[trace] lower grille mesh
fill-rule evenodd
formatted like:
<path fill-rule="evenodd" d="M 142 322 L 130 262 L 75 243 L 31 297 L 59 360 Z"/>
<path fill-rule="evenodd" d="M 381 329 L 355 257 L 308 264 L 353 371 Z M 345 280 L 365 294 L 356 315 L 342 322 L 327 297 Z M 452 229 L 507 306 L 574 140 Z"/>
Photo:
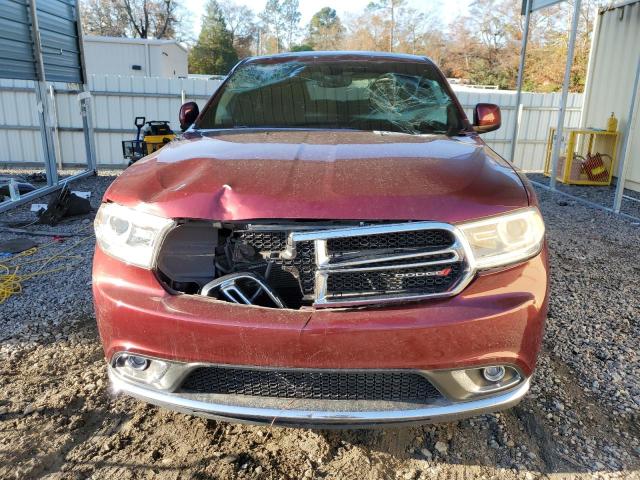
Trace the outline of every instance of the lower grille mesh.
<path fill-rule="evenodd" d="M 460 262 L 450 264 L 409 268 L 393 269 L 381 271 L 347 272 L 336 272 L 329 275 L 327 283 L 327 287 L 330 294 L 353 293 L 400 292 L 408 292 L 417 291 L 427 294 L 432 294 L 448 291 L 459 278 L 462 270 Z M 433 275 L 439 271 L 442 275 Z"/>
<path fill-rule="evenodd" d="M 267 251 L 274 251 L 278 252 L 286 249 L 287 235 L 286 231 L 242 231 L 239 235 L 243 242 L 254 247 L 257 250 L 262 252 Z"/>
<path fill-rule="evenodd" d="M 315 257 L 315 248 L 313 242 L 298 242 L 296 246 L 296 257 L 290 260 L 281 261 L 283 266 L 288 267 L 295 267 L 298 271 L 301 285 L 303 293 L 311 295 L 314 293 L 315 281 L 315 272 L 316 268 Z"/>
<path fill-rule="evenodd" d="M 285 267 L 288 271 L 295 270 L 303 294 L 310 295 L 314 294 L 315 280 L 315 248 L 313 242 L 308 241 L 306 242 L 299 242 L 296 246 L 296 257 L 290 260 L 274 260 L 275 263 Z M 238 236 L 243 242 L 261 252 L 280 252 L 286 250 L 286 245 L 288 233 L 284 231 L 244 231 Z"/>
<path fill-rule="evenodd" d="M 440 394 L 426 378 L 416 373 L 392 372 L 361 372 L 272 370 L 216 367 L 200 367 L 191 372 L 181 386 L 183 391 L 202 393 L 235 394 L 263 397 L 327 400 L 367 400 L 420 402 L 440 398 Z"/>

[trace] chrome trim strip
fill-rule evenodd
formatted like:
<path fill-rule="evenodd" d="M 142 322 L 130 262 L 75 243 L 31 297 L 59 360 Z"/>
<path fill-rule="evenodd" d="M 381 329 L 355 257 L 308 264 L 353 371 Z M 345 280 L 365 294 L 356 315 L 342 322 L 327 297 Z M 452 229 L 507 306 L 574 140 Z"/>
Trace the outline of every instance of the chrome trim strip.
<path fill-rule="evenodd" d="M 152 404 L 178 411 L 208 418 L 239 421 L 248 423 L 316 426 L 349 427 L 438 422 L 449 421 L 504 409 L 514 406 L 524 397 L 530 386 L 530 379 L 527 379 L 514 389 L 499 395 L 470 401 L 405 410 L 343 411 L 318 411 L 291 409 L 277 409 L 216 404 L 183 397 L 179 395 L 151 389 L 123 380 L 109 367 L 108 373 L 113 389 L 117 392 L 122 392 Z"/>
<path fill-rule="evenodd" d="M 314 244 L 316 259 L 316 264 L 318 268 L 322 268 L 330 263 L 330 256 L 328 252 L 327 241 L 325 240 L 315 240 Z M 292 240 L 293 243 L 293 237 Z M 295 245 L 295 243 L 292 244 Z"/>
<path fill-rule="evenodd" d="M 324 273 L 337 273 L 360 272 L 370 271 L 391 270 L 395 270 L 409 268 L 416 268 L 424 266 L 433 266 L 450 264 L 460 261 L 460 256 L 455 251 L 453 258 L 444 260 L 428 261 L 377 266 L 365 266 L 349 267 L 342 263 L 338 263 L 330 264 L 323 268 L 318 268 Z M 367 262 L 367 264 L 372 263 L 383 263 L 393 261 L 390 257 L 385 257 L 382 259 L 378 258 L 372 262 Z"/>
<path fill-rule="evenodd" d="M 324 299 L 318 300 L 313 305 L 318 308 L 340 307 L 344 308 L 349 307 L 355 307 L 373 304 L 384 303 L 392 303 L 416 301 L 426 299 L 446 298 L 455 295 L 465 287 L 468 283 L 460 283 L 460 287 L 450 291 L 434 294 L 391 294 L 381 295 L 375 292 L 367 294 L 358 293 L 352 294 L 344 294 L 340 297 L 328 295 Z M 369 298 L 365 295 L 370 295 L 374 298 Z"/>
<path fill-rule="evenodd" d="M 356 259 L 344 261 L 330 262 L 325 265 L 318 264 L 318 268 L 324 268 L 342 269 L 345 267 L 375 263 L 389 262 L 399 260 L 418 258 L 427 256 L 449 254 L 453 254 L 453 257 L 445 260 L 427 261 L 416 265 L 418 266 L 429 265 L 434 265 L 457 262 L 461 259 L 456 248 L 460 248 L 455 243 L 451 248 L 426 252 L 424 251 L 419 251 L 412 253 L 386 256 L 382 257 L 377 254 L 371 254 L 368 258 L 360 259 Z M 390 269 L 396 266 L 383 266 L 379 269 Z M 405 265 L 399 265 L 399 268 L 405 268 Z"/>
<path fill-rule="evenodd" d="M 390 224 L 386 224 L 357 227 L 340 228 L 320 230 L 309 232 L 293 232 L 292 236 L 295 242 L 316 240 L 325 240 L 337 238 L 343 238 L 374 235 L 380 234 L 440 229 L 449 231 L 455 233 L 456 228 L 450 224 L 439 222 L 421 221 Z"/>

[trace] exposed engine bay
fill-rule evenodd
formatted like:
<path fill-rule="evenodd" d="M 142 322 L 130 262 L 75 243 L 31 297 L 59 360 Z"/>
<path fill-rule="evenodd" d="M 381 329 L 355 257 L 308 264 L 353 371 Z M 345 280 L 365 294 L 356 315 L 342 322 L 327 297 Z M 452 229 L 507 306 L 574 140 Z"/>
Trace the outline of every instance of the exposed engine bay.
<path fill-rule="evenodd" d="M 463 257 L 452 232 L 441 228 L 437 229 L 427 222 L 397 224 L 353 222 L 283 222 L 278 224 L 186 221 L 169 232 L 161 247 L 157 264 L 157 275 L 170 292 L 206 296 L 233 303 L 266 307 L 295 309 L 339 305 L 346 302 L 367 303 L 447 294 L 459 281 L 464 269 Z"/>
<path fill-rule="evenodd" d="M 199 294 L 237 303 L 251 304 L 269 307 L 298 309 L 313 304 L 315 253 L 311 242 L 297 250 L 295 259 L 287 258 L 287 241 L 290 232 L 313 229 L 334 228 L 359 225 L 341 223 L 337 224 L 317 223 L 267 225 L 253 224 L 219 223 L 191 221 L 181 225 L 168 234 L 163 245 L 158 268 L 164 282 L 173 290 L 184 293 Z"/>

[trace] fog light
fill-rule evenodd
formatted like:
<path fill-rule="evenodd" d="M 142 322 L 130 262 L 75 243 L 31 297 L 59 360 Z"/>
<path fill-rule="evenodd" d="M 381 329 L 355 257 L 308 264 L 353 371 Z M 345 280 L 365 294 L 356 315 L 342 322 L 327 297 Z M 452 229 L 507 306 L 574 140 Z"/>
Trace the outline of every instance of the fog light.
<path fill-rule="evenodd" d="M 111 362 L 112 367 L 117 374 L 126 378 L 147 384 L 159 385 L 162 380 L 169 369 L 169 363 L 163 360 L 148 358 L 141 355 L 131 354 L 124 352 L 116 354 Z"/>
<path fill-rule="evenodd" d="M 126 365 L 131 368 L 138 371 L 142 371 L 148 368 L 149 364 L 149 360 L 145 358 L 131 355 L 132 356 L 127 356 L 126 361 Z"/>
<path fill-rule="evenodd" d="M 483 369 L 483 375 L 486 380 L 492 382 L 499 382 L 504 378 L 505 374 L 505 368 L 502 366 L 491 366 Z"/>

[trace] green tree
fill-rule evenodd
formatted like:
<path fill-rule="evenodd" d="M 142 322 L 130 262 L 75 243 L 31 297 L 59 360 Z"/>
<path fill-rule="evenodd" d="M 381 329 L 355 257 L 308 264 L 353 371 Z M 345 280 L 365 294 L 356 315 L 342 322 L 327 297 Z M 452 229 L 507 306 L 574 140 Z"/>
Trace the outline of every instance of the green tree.
<path fill-rule="evenodd" d="M 243 58 L 251 55 L 256 39 L 257 29 L 254 12 L 249 7 L 239 4 L 232 0 L 226 0 L 220 3 L 220 7 L 226 24 L 227 30 L 230 32 L 233 45 L 239 58 Z"/>
<path fill-rule="evenodd" d="M 278 53 L 283 49 L 283 38 L 286 25 L 285 22 L 281 4 L 279 0 L 268 0 L 264 9 L 259 16 L 267 33 L 275 40 L 275 48 Z"/>
<path fill-rule="evenodd" d="M 377 1 L 372 1 L 366 6 L 367 11 L 373 13 L 377 11 L 383 11 L 388 19 L 389 27 L 389 44 L 388 51 L 393 52 L 396 42 L 397 18 L 398 20 L 399 10 L 403 8 L 407 0 L 379 0 Z"/>
<path fill-rule="evenodd" d="M 333 50 L 338 49 L 342 42 L 344 36 L 345 30 L 335 10 L 329 7 L 324 7 L 313 15 L 309 23 L 307 43 L 319 50 Z"/>
<path fill-rule="evenodd" d="M 283 17 L 284 17 L 285 33 L 287 41 L 287 48 L 291 49 L 295 39 L 299 31 L 299 25 L 301 18 L 301 14 L 299 10 L 299 0 L 283 0 L 281 6 Z"/>
<path fill-rule="evenodd" d="M 212 74 L 227 74 L 238 60 L 237 54 L 233 46 L 232 36 L 227 28 L 222 12 L 217 0 L 209 0 L 207 4 L 205 14 L 202 20 L 202 28 L 197 42 L 190 52 L 189 61 L 189 69 L 191 73 Z"/>
<path fill-rule="evenodd" d="M 294 45 L 294 41 L 298 33 L 301 16 L 298 0 L 268 0 L 263 11 L 259 16 L 263 24 L 265 31 L 273 38 L 275 45 L 275 49 L 278 53 L 285 48 L 289 49 Z M 266 39 L 265 44 L 270 44 L 269 39 Z"/>
<path fill-rule="evenodd" d="M 315 49 L 310 44 L 304 43 L 303 44 L 297 45 L 293 45 L 290 49 L 291 52 L 313 51 Z"/>
<path fill-rule="evenodd" d="M 122 37 L 159 38 L 181 39 L 185 37 L 188 30 L 184 16 L 184 9 L 181 0 L 80 0 L 81 19 L 85 34 Z"/>

